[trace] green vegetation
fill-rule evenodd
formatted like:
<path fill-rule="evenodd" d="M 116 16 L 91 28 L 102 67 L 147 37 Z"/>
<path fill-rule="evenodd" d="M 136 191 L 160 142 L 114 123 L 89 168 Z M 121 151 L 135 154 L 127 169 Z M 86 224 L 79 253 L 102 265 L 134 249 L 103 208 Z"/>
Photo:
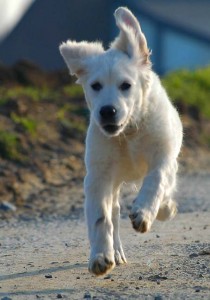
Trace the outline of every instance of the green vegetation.
<path fill-rule="evenodd" d="M 61 120 L 65 119 L 66 115 L 70 113 L 77 116 L 87 117 L 88 115 L 88 109 L 83 107 L 80 107 L 79 105 L 71 103 L 66 103 L 60 108 L 59 109 L 57 113 L 57 117 L 60 121 Z"/>
<path fill-rule="evenodd" d="M 80 136 L 84 136 L 87 126 L 84 118 L 81 118 L 81 116 L 87 116 L 87 110 L 78 106 L 78 105 L 70 103 L 66 103 L 58 110 L 57 114 L 57 118 L 59 121 L 61 125 L 64 132 L 69 136 L 76 138 Z"/>
<path fill-rule="evenodd" d="M 65 119 L 66 114 L 72 112 L 72 113 L 76 113 L 78 109 L 78 106 L 75 104 L 69 103 L 64 104 L 61 108 L 60 107 L 57 113 L 57 117 L 60 121 L 61 120 Z"/>
<path fill-rule="evenodd" d="M 26 117 L 21 117 L 17 115 L 14 113 L 11 114 L 11 119 L 17 124 L 21 125 L 22 128 L 33 136 L 35 136 L 37 128 L 37 122 L 34 120 L 30 118 Z"/>
<path fill-rule="evenodd" d="M 11 88 L 3 88 L 5 87 L 0 88 L 0 96 L 1 94 L 0 101 L 0 105 L 1 105 L 5 104 L 8 100 L 13 99 L 26 98 L 31 100 L 32 101 L 39 101 L 45 99 L 55 100 L 58 96 L 57 92 L 54 91 L 49 89 L 50 88 L 41 88 L 29 86 L 26 87 L 22 86 L 15 86 Z"/>
<path fill-rule="evenodd" d="M 18 136 L 15 133 L 3 131 L 0 131 L 0 155 L 2 158 L 14 160 L 20 160 L 20 155 L 19 151 L 20 145 L 18 140 Z"/>
<path fill-rule="evenodd" d="M 201 115 L 209 119 L 210 119 L 210 67 L 199 69 L 192 71 L 182 70 L 171 73 L 165 76 L 162 81 L 164 86 L 166 87 L 167 91 L 171 98 L 175 102 L 184 103 L 187 105 L 196 107 L 200 111 Z"/>
<path fill-rule="evenodd" d="M 3 98 L 0 98 L 0 106 L 1 106 L 5 105 L 8 101 L 10 99 L 5 98 L 1 97 Z"/>
<path fill-rule="evenodd" d="M 66 119 L 61 120 L 60 123 L 66 135 L 74 138 L 83 137 L 86 131 L 86 126 L 85 122 L 81 122 L 81 120 L 73 119 L 69 120 L 65 118 Z"/>
<path fill-rule="evenodd" d="M 63 88 L 63 91 L 67 96 L 75 98 L 76 97 L 80 97 L 84 95 L 83 90 L 81 86 L 77 84 L 71 84 L 73 85 L 68 85 Z"/>

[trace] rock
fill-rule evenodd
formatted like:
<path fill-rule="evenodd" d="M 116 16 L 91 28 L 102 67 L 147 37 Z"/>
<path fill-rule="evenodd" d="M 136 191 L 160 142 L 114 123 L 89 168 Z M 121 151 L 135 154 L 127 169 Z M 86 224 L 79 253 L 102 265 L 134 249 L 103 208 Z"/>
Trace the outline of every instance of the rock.
<path fill-rule="evenodd" d="M 4 202 L 0 203 L 0 210 L 7 211 L 5 212 L 14 211 L 12 212 L 16 211 L 17 207 L 16 209 L 16 206 L 6 201 L 2 201 Z"/>
<path fill-rule="evenodd" d="M 155 296 L 154 300 L 162 300 L 163 298 L 162 297 L 158 295 L 159 296 Z"/>
<path fill-rule="evenodd" d="M 87 292 L 85 293 L 83 298 L 86 299 L 91 299 L 91 296 L 89 292 Z"/>
<path fill-rule="evenodd" d="M 199 251 L 199 255 L 210 255 L 210 248 L 206 249 L 205 249 L 200 252 Z"/>
<path fill-rule="evenodd" d="M 162 280 L 166 280 L 169 278 L 165 276 L 164 276 L 157 274 L 159 275 L 155 275 L 148 277 L 148 280 L 152 281 L 156 281 L 158 283 Z"/>
<path fill-rule="evenodd" d="M 46 276 L 45 274 L 45 278 L 50 279 L 52 278 L 52 275 L 51 274 L 47 274 Z"/>
<path fill-rule="evenodd" d="M 189 256 L 189 258 L 193 258 L 198 257 L 198 254 L 196 253 L 191 253 Z"/>

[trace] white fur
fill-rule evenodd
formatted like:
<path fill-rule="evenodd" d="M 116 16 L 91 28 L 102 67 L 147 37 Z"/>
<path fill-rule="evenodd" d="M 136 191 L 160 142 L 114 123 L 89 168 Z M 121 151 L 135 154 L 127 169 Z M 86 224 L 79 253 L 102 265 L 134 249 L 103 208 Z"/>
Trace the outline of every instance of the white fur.
<path fill-rule="evenodd" d="M 67 41 L 60 46 L 60 50 L 72 74 L 76 74 L 79 82 L 83 87 L 88 105 L 91 111 L 90 122 L 87 135 L 85 160 L 87 171 L 84 185 L 86 198 L 85 207 L 91 251 L 89 265 L 89 271 L 97 275 L 101 275 L 111 270 L 116 264 L 125 263 L 126 261 L 119 235 L 119 226 L 120 208 L 118 200 L 122 182 L 139 181 L 141 187 L 137 197 L 134 201 L 130 216 L 134 229 L 140 232 L 149 231 L 155 219 L 164 220 L 172 218 L 176 213 L 176 204 L 172 199 L 176 183 L 177 159 L 182 143 L 182 126 L 177 112 L 171 103 L 158 77 L 151 69 L 151 64 L 149 58 L 150 53 L 144 36 L 137 20 L 127 8 L 118 8 L 115 13 L 116 23 L 120 30 L 119 36 L 111 45 L 110 49 L 105 51 L 100 43 L 95 43 Z M 100 109 L 106 105 L 112 105 L 117 109 L 116 124 L 118 129 L 112 133 L 105 131 L 100 118 Z M 95 82 L 99 82 L 103 88 L 97 92 L 90 86 Z M 127 82 L 131 85 L 130 89 L 123 91 L 120 87 L 123 82 Z"/>

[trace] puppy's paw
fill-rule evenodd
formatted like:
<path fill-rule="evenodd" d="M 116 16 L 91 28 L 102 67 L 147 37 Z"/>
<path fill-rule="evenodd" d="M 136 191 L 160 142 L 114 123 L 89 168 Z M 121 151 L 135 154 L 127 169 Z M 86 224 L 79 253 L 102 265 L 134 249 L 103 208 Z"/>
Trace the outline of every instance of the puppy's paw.
<path fill-rule="evenodd" d="M 94 257 L 90 259 L 89 266 L 89 272 L 97 276 L 103 275 L 110 271 L 115 267 L 115 263 L 113 257 L 112 259 L 109 255 L 105 255 L 104 253 L 100 253 L 94 256 Z"/>
<path fill-rule="evenodd" d="M 152 224 L 154 220 L 154 218 L 151 212 L 150 211 L 146 211 L 139 209 L 135 210 L 133 210 L 133 211 L 129 216 L 131 220 L 133 228 L 137 231 L 143 233 L 144 233 L 150 230 Z"/>
<path fill-rule="evenodd" d="M 125 258 L 124 252 L 122 246 L 119 247 L 115 249 L 115 253 L 114 256 L 116 265 L 127 263 L 126 256 Z"/>

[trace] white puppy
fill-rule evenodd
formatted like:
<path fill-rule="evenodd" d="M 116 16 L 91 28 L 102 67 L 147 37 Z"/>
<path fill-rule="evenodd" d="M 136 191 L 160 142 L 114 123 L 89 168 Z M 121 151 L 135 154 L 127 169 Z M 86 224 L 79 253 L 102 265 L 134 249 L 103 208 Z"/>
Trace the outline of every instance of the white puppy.
<path fill-rule="evenodd" d="M 120 34 L 112 44 L 109 50 L 105 51 L 100 43 L 96 43 L 68 41 L 60 46 L 60 51 L 72 75 L 74 74 L 78 77 L 78 81 L 83 87 L 87 103 L 91 113 L 86 144 L 86 153 L 85 160 L 87 171 L 84 185 L 86 198 L 85 207 L 91 250 L 89 265 L 89 271 L 97 275 L 101 275 L 111 270 L 116 264 L 125 263 L 126 261 L 119 235 L 119 224 L 120 208 L 118 200 L 120 189 L 123 182 L 139 181 L 141 188 L 133 204 L 130 219 L 135 230 L 143 233 L 149 230 L 155 219 L 164 220 L 172 218 L 176 213 L 176 204 L 172 199 L 176 183 L 177 159 L 182 143 L 182 126 L 177 112 L 172 105 L 158 77 L 151 69 L 150 54 L 145 37 L 137 20 L 127 8 L 120 7 L 115 12 L 116 23 L 120 30 Z"/>

